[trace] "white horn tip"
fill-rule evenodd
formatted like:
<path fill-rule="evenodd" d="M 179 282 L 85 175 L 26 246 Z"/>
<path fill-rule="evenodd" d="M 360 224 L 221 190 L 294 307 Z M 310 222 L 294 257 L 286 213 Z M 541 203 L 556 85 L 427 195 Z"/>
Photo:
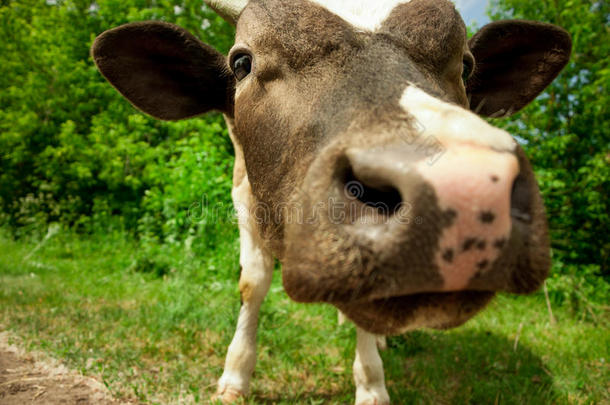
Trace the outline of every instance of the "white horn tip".
<path fill-rule="evenodd" d="M 205 0 L 206 3 L 222 17 L 229 22 L 234 26 L 239 16 L 247 4 L 249 0 Z"/>

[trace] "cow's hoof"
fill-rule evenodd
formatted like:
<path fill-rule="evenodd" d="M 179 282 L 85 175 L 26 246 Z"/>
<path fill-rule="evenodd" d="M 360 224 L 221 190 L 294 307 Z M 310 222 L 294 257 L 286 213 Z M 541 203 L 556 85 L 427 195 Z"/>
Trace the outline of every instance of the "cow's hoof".
<path fill-rule="evenodd" d="M 224 405 L 227 404 L 242 404 L 246 402 L 244 402 L 245 396 L 241 391 L 227 387 L 225 387 L 217 392 L 211 399 L 211 403 L 214 404 L 220 403 Z"/>
<path fill-rule="evenodd" d="M 355 405 L 389 405 L 390 403 L 389 397 L 385 388 L 377 390 L 366 390 L 362 389 L 356 391 L 356 398 Z"/>

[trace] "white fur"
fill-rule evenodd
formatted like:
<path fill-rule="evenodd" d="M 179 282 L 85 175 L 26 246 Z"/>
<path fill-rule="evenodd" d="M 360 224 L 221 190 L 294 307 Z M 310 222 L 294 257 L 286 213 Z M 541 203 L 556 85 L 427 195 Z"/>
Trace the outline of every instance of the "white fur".
<path fill-rule="evenodd" d="M 368 0 L 309 0 L 324 7 L 356 27 L 366 31 L 376 31 L 390 14 L 395 7 L 401 4 L 407 3 L 411 0 L 376 0 L 372 1 Z"/>
<path fill-rule="evenodd" d="M 498 151 L 514 152 L 517 143 L 510 134 L 498 128 L 492 126 L 475 114 L 464 109 L 431 96 L 413 84 L 409 84 L 402 96 L 400 102 L 401 107 L 418 121 L 416 126 L 422 131 L 419 135 L 425 138 L 418 141 L 424 142 L 429 137 L 433 137 L 445 146 L 452 143 L 467 143 L 492 148 Z"/>
<path fill-rule="evenodd" d="M 356 388 L 356 405 L 386 405 L 390 403 L 389 396 L 385 387 L 384 372 L 382 360 L 378 352 L 377 336 L 367 332 L 357 327 L 357 342 L 356 355 L 353 367 L 353 371 Z"/>

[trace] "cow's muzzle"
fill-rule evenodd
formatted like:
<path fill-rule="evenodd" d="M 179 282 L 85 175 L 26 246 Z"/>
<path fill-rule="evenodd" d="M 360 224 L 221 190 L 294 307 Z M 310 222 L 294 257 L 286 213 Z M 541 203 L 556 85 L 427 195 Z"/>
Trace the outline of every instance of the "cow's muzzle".
<path fill-rule="evenodd" d="M 366 302 L 418 294 L 469 291 L 504 291 L 522 293 L 535 290 L 547 276 L 549 264 L 549 252 L 543 208 L 531 168 L 520 148 L 513 151 L 501 151 L 473 144 L 454 144 L 447 148 L 441 157 L 432 161 L 412 146 L 394 143 L 374 148 L 349 147 L 332 151 L 312 166 L 302 188 L 309 193 L 298 197 L 308 212 L 315 212 L 306 223 L 288 223 L 286 227 L 286 251 L 284 263 L 284 285 L 289 295 L 297 301 Z"/>

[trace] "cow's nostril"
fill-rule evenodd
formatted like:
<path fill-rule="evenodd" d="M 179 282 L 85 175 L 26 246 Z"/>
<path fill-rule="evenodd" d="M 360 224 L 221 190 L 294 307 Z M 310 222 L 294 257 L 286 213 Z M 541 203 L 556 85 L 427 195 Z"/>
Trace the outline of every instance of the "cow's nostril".
<path fill-rule="evenodd" d="M 344 191 L 348 199 L 354 199 L 363 203 L 367 206 L 375 208 L 381 214 L 390 216 L 395 214 L 400 207 L 402 200 L 400 193 L 396 188 L 381 181 L 375 182 L 370 181 L 366 182 L 359 178 L 354 174 L 353 170 L 349 169 L 346 174 L 344 181 Z"/>
<path fill-rule="evenodd" d="M 526 223 L 531 223 L 532 219 L 531 210 L 531 203 L 532 199 L 530 182 L 520 173 L 514 180 L 511 193 L 511 217 Z"/>

